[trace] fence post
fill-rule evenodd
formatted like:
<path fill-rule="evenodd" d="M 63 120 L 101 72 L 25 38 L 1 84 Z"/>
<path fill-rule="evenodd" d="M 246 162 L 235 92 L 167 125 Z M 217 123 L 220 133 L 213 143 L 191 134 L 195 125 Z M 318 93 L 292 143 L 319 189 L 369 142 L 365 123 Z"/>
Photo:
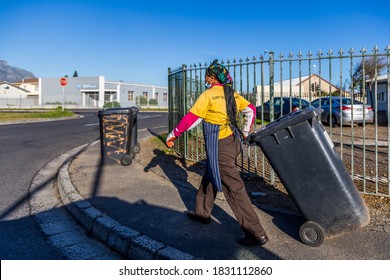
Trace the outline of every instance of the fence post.
<path fill-rule="evenodd" d="M 269 81 L 270 107 L 270 121 L 272 122 L 274 119 L 274 52 L 270 51 L 272 52 L 269 52 Z"/>
<path fill-rule="evenodd" d="M 172 107 L 173 101 L 172 86 L 172 82 L 171 69 L 172 68 L 168 67 L 168 113 L 169 111 L 168 118 L 168 133 L 170 133 L 173 129 L 173 114 L 170 112 L 173 112 L 173 105 Z"/>
<path fill-rule="evenodd" d="M 270 99 L 270 121 L 271 123 L 274 119 L 274 52 L 272 51 L 270 52 L 269 53 L 269 75 L 270 83 L 269 81 Z M 270 178 L 271 184 L 275 184 L 275 174 L 273 169 L 271 168 L 270 174 Z"/>
<path fill-rule="evenodd" d="M 182 108 L 181 115 L 180 119 L 186 114 L 188 110 L 187 99 L 187 65 L 183 64 L 182 67 L 182 77 L 183 81 L 182 86 L 182 93 L 183 95 L 181 100 L 183 100 L 182 104 L 184 105 Z M 189 145 L 185 144 L 183 148 L 184 148 L 184 157 L 187 158 L 188 154 L 188 146 Z M 183 136 L 184 143 L 189 143 L 188 142 L 188 133 L 184 133 Z"/>
<path fill-rule="evenodd" d="M 390 100 L 389 96 L 390 92 L 390 43 L 386 48 L 385 50 L 387 54 L 387 100 L 387 117 L 386 121 L 387 125 L 388 126 L 390 119 Z M 390 140 L 390 130 L 388 127 L 387 143 L 388 141 L 388 151 L 387 149 L 388 155 L 388 163 L 390 159 L 390 144 L 389 146 Z M 388 180 L 388 185 L 387 183 L 388 191 L 387 195 L 390 196 L 390 180 Z M 386 178 L 390 178 L 390 168 L 388 167 L 387 173 L 388 171 L 388 177 Z"/>

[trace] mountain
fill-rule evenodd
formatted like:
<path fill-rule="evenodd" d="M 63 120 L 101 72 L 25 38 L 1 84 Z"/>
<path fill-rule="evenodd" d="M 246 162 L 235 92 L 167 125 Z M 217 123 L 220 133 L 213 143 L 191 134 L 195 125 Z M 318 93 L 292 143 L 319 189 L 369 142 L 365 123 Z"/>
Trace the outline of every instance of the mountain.
<path fill-rule="evenodd" d="M 36 78 L 34 74 L 26 70 L 15 67 L 10 66 L 6 61 L 2 60 L 0 60 L 0 82 L 4 81 L 12 83 L 15 82 L 23 80 L 21 79 Z"/>

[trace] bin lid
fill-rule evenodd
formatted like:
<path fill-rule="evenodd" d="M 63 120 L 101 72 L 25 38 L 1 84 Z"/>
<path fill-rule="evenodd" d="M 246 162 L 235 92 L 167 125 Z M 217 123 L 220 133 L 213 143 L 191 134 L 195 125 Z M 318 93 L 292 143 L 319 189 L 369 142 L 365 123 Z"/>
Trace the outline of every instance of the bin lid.
<path fill-rule="evenodd" d="M 110 108 L 101 110 L 98 112 L 98 116 L 106 115 L 119 114 L 129 114 L 134 115 L 138 113 L 139 109 L 138 107 L 134 106 L 133 107 L 123 108 Z"/>
<path fill-rule="evenodd" d="M 305 109 L 292 112 L 281 117 L 263 127 L 256 131 L 251 134 L 246 138 L 251 144 L 257 140 L 274 134 L 277 132 L 289 127 L 300 123 L 314 118 L 321 114 L 323 110 L 322 108 L 315 108 L 311 106 L 311 107 Z"/>

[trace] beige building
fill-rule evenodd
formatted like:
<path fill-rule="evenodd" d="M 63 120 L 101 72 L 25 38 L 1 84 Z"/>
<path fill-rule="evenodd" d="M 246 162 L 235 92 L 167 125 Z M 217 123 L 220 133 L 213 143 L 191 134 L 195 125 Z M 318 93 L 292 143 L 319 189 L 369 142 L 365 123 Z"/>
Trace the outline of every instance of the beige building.
<path fill-rule="evenodd" d="M 328 95 L 334 92 L 339 92 L 340 88 L 332 84 L 326 80 L 322 78 L 316 74 L 313 74 L 309 76 L 303 76 L 299 78 L 290 79 L 277 82 L 274 83 L 274 97 L 278 97 L 282 96 L 286 97 L 290 97 L 290 92 L 292 97 L 300 97 L 307 100 L 316 98 L 320 95 L 321 91 L 323 95 Z M 270 86 L 268 85 L 264 86 L 264 97 L 262 100 L 262 89 L 259 84 L 257 87 L 257 102 L 256 106 L 260 105 L 270 99 Z M 342 91 L 344 96 L 348 94 L 348 92 Z"/>
<path fill-rule="evenodd" d="M 37 78 L 31 78 L 29 79 L 23 79 L 20 81 L 13 83 L 12 84 L 29 92 L 28 96 L 38 96 L 39 94 L 39 79 Z"/>

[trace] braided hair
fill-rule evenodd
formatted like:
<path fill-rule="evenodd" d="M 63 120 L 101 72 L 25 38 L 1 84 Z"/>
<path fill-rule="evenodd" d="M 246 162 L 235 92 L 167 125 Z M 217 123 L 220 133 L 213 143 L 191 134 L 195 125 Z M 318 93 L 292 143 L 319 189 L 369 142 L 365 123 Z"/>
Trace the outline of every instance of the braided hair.
<path fill-rule="evenodd" d="M 241 137 L 243 134 L 238 125 L 237 120 L 238 112 L 236 102 L 234 96 L 233 81 L 226 67 L 221 64 L 219 64 L 217 59 L 215 59 L 212 64 L 208 67 L 206 71 L 206 75 L 212 77 L 216 79 L 223 85 L 224 93 L 226 104 L 227 115 L 228 115 L 229 124 L 234 132 L 237 130 Z"/>

